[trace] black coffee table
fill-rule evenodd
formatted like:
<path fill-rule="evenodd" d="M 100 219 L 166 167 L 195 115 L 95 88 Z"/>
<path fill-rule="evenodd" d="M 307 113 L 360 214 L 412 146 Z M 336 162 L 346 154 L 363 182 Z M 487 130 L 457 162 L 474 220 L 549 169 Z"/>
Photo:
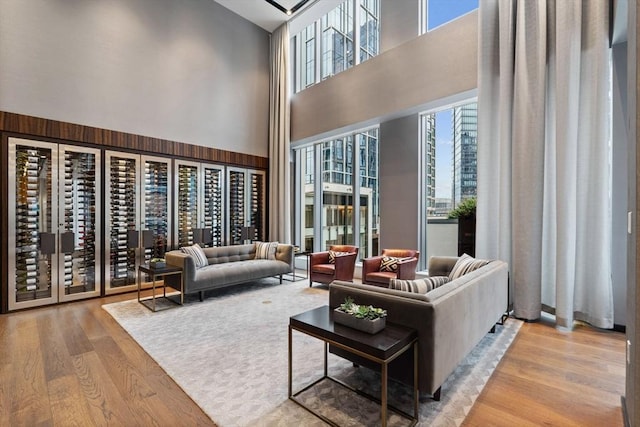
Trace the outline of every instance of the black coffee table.
<path fill-rule="evenodd" d="M 396 408 L 389 406 L 389 408 L 412 421 L 411 426 L 415 425 L 419 420 L 417 383 L 418 375 L 418 357 L 417 330 L 387 322 L 385 329 L 375 334 L 369 334 L 333 322 L 333 312 L 327 305 L 312 310 L 290 317 L 289 331 L 288 376 L 289 398 L 330 425 L 336 426 L 337 424 L 309 408 L 295 397 L 312 387 L 324 379 L 328 379 L 359 393 L 370 399 L 380 403 L 382 427 L 386 427 L 387 421 L 387 393 L 388 367 L 389 363 L 406 351 L 413 347 L 414 375 L 414 416 Z M 361 392 L 338 380 L 328 376 L 328 348 L 329 344 L 377 363 L 381 365 L 381 400 Z M 294 394 L 292 388 L 292 330 L 295 330 L 324 341 L 324 376 Z"/>

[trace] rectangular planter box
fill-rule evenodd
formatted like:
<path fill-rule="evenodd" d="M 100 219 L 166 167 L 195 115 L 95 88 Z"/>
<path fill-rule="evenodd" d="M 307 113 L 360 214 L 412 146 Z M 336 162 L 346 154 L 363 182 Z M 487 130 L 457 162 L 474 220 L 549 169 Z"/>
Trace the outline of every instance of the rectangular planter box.
<path fill-rule="evenodd" d="M 384 329 L 386 322 L 386 317 L 378 318 L 374 320 L 362 319 L 357 318 L 338 309 L 334 309 L 334 314 L 333 318 L 335 323 L 341 324 L 370 334 L 374 334 Z"/>

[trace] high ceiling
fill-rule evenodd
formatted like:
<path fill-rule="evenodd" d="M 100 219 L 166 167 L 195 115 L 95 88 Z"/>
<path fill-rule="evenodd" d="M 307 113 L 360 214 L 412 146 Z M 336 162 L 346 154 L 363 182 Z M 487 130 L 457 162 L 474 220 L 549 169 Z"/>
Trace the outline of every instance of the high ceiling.
<path fill-rule="evenodd" d="M 271 33 L 286 21 L 290 23 L 289 34 L 296 34 L 310 24 L 335 8 L 345 0 L 310 0 L 306 2 L 299 0 L 213 0 L 221 5 L 251 22 L 261 27 Z M 289 10 L 296 10 L 290 15 L 288 15 L 280 9 Z M 278 6 L 273 6 L 274 2 Z"/>
<path fill-rule="evenodd" d="M 308 1 L 298 0 L 214 0 L 228 9 L 261 27 L 270 32 L 272 32 L 283 23 L 292 18 L 300 14 L 319 0 L 310 0 Z M 281 9 L 288 10 L 296 10 L 290 16 Z"/>

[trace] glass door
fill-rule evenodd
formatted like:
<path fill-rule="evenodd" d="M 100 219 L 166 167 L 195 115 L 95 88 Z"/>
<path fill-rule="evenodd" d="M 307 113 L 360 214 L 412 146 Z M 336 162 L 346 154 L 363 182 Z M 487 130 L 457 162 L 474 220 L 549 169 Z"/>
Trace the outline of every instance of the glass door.
<path fill-rule="evenodd" d="M 176 230 L 175 237 L 179 247 L 191 245 L 197 243 L 202 247 L 220 246 L 224 244 L 224 167 L 217 165 L 183 161 L 176 161 L 176 198 L 177 202 L 175 215 L 176 223 Z"/>
<path fill-rule="evenodd" d="M 109 265 L 105 272 L 105 290 L 107 294 L 132 290 L 137 288 L 137 269 L 140 264 L 148 262 L 152 258 L 161 258 L 171 245 L 170 231 L 171 227 L 169 208 L 171 189 L 171 160 L 167 158 L 146 156 L 112 151 L 106 151 L 106 174 L 105 193 L 107 218 L 105 230 L 105 235 L 109 240 L 106 246 L 106 258 Z"/>
<path fill-rule="evenodd" d="M 31 307 L 54 303 L 58 302 L 57 293 L 52 288 L 57 284 L 58 268 L 56 249 L 57 243 L 57 210 L 53 208 L 53 201 L 57 199 L 57 144 L 9 138 L 9 231 L 8 236 L 9 258 L 9 310 Z"/>
<path fill-rule="evenodd" d="M 100 295 L 100 242 L 99 238 L 100 222 L 100 154 L 97 150 L 15 138 L 9 138 L 9 180 L 8 193 L 9 233 L 8 237 L 9 253 L 9 309 L 14 310 Z"/>
<path fill-rule="evenodd" d="M 224 167 L 212 165 L 203 165 L 202 169 L 203 195 L 202 199 L 203 213 L 201 226 L 203 230 L 202 243 L 205 246 L 213 246 L 215 247 L 224 245 Z"/>
<path fill-rule="evenodd" d="M 100 204 L 100 151 L 96 149 L 82 148 L 71 146 L 61 146 L 59 152 L 59 222 L 59 262 L 58 266 L 61 302 L 100 295 L 101 260 L 100 251 L 101 246 L 100 231 L 102 212 Z"/>
<path fill-rule="evenodd" d="M 234 168 L 227 168 L 227 192 L 229 209 L 227 230 L 229 234 L 229 244 L 233 245 L 240 244 L 255 240 L 266 240 L 266 234 L 265 208 L 266 200 L 265 194 L 266 188 L 265 175 L 264 171 Z"/>
<path fill-rule="evenodd" d="M 136 284 L 136 273 L 138 265 L 137 249 L 139 245 L 139 234 L 137 226 L 140 220 L 139 199 L 139 172 L 140 156 L 126 153 L 107 152 L 105 160 L 106 174 L 105 192 L 106 208 L 106 219 L 105 235 L 108 240 L 106 246 L 106 260 L 109 266 L 105 270 L 105 293 L 110 293 L 133 290 Z"/>
<path fill-rule="evenodd" d="M 144 165 L 142 181 L 143 202 L 141 203 L 142 257 L 142 262 L 147 263 L 153 258 L 163 258 L 166 251 L 171 248 L 171 218 L 169 212 L 169 200 L 171 193 L 170 166 L 169 159 L 146 156 L 142 156 L 140 163 Z"/>

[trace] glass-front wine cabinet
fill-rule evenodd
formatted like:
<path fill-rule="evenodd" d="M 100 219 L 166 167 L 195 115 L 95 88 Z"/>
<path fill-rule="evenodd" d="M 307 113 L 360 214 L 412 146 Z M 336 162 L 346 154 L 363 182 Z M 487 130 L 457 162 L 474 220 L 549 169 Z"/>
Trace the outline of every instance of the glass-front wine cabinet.
<path fill-rule="evenodd" d="M 249 241 L 258 240 L 265 240 L 265 207 L 266 199 L 265 194 L 266 190 L 265 173 L 261 171 L 228 167 L 227 172 L 227 183 L 229 211 L 227 218 L 228 222 L 227 229 L 229 233 L 228 240 L 230 244 L 242 244 Z"/>
<path fill-rule="evenodd" d="M 9 311 L 100 295 L 101 249 L 100 232 L 101 224 L 100 187 L 100 151 L 88 148 L 15 138 L 9 138 L 9 166 L 8 204 L 9 226 L 8 240 L 9 250 L 9 279 L 8 283 Z"/>
<path fill-rule="evenodd" d="M 105 179 L 106 221 L 105 234 L 107 241 L 106 247 L 105 292 L 110 293 L 129 291 L 137 287 L 137 267 L 153 258 L 161 258 L 171 246 L 171 224 L 169 207 L 171 191 L 171 159 L 147 156 L 111 151 L 107 151 L 105 157 Z"/>
<path fill-rule="evenodd" d="M 175 218 L 176 227 L 174 236 L 178 247 L 187 246 L 196 243 L 204 247 L 220 246 L 225 244 L 224 239 L 224 170 L 224 166 L 185 161 L 175 161 L 176 170 L 175 177 Z"/>

